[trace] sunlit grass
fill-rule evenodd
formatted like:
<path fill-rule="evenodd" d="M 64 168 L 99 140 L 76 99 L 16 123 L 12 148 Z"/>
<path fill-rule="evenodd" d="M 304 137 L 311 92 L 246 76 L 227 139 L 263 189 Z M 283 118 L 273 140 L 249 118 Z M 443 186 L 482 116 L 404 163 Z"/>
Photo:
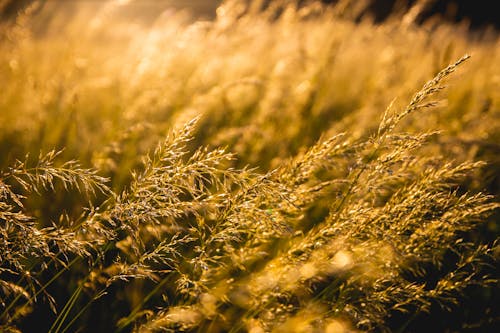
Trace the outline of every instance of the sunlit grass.
<path fill-rule="evenodd" d="M 490 266 L 497 263 L 498 224 L 492 216 L 498 207 L 500 84 L 500 46 L 496 32 L 472 33 L 464 26 L 429 23 L 419 27 L 397 14 L 377 26 L 367 18 L 354 23 L 355 6 L 344 1 L 332 8 L 315 3 L 300 8 L 281 1 L 263 10 L 258 2 L 225 1 L 213 21 L 195 21 L 185 12 L 168 10 L 149 21 L 145 13 L 130 13 L 126 2 L 110 1 L 101 4 L 48 2 L 40 11 L 34 6 L 3 27 L 0 42 L 0 194 L 0 330 L 29 329 L 36 312 L 52 310 L 37 328 L 54 332 L 88 330 L 97 322 L 101 331 L 330 332 L 404 330 L 427 313 L 464 312 L 471 287 L 491 292 L 499 281 Z M 453 323 L 440 323 L 435 329 L 460 329 L 462 325 L 490 325 L 494 312 L 487 318 L 462 318 Z M 484 297 L 486 309 L 493 300 Z"/>

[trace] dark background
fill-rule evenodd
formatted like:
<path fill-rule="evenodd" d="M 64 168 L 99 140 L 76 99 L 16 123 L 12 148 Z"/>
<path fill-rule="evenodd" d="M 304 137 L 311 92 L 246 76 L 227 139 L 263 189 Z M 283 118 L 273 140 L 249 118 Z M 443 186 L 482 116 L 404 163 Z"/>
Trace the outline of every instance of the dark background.
<path fill-rule="evenodd" d="M 421 23 L 433 16 L 438 15 L 445 20 L 455 22 L 466 20 L 470 23 L 471 28 L 475 29 L 490 25 L 500 29 L 500 12 L 497 8 L 500 4 L 497 0 L 428 0 L 422 2 L 425 3 L 420 14 L 417 18 L 417 22 Z M 391 13 L 396 9 L 408 9 L 418 1 L 416 0 L 371 0 L 360 16 L 368 14 L 372 15 L 377 22 L 383 21 Z M 215 14 L 215 10 L 222 0 L 173 0 L 165 2 L 169 6 L 176 8 L 190 9 L 196 16 L 203 17 L 213 17 Z M 35 0 L 0 0 L 0 19 L 5 20 L 11 19 L 21 10 Z M 154 0 L 133 0 L 130 5 L 153 6 L 159 3 Z M 41 0 L 41 3 L 48 2 L 75 2 L 82 1 L 93 2 L 91 1 L 100 2 L 103 0 Z M 339 0 L 323 0 L 324 3 L 335 3 Z M 306 0 L 298 0 L 299 4 L 309 2 Z M 264 3 L 269 3 L 274 0 L 268 0 Z"/>

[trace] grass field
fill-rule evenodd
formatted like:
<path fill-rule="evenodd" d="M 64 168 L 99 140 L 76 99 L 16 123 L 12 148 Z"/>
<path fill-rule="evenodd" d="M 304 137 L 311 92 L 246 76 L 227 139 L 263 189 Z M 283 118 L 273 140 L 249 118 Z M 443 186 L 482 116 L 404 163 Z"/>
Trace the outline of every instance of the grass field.
<path fill-rule="evenodd" d="M 494 332 L 499 328 L 498 295 L 500 160 L 500 41 L 494 29 L 470 30 L 466 23 L 449 24 L 433 18 L 417 26 L 411 13 L 395 12 L 381 24 L 360 16 L 355 1 L 340 1 L 334 7 L 314 3 L 298 7 L 284 0 L 263 8 L 259 1 L 224 1 L 211 21 L 196 20 L 183 10 L 141 11 L 124 1 L 34 5 L 0 25 L 0 332 L 359 332 Z"/>

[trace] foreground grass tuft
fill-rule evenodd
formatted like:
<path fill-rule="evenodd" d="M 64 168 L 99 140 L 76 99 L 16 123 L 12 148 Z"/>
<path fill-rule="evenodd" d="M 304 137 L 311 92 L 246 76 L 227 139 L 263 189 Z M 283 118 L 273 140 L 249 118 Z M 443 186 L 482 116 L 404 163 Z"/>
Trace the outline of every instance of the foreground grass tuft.
<path fill-rule="evenodd" d="M 36 329 L 51 332 L 87 331 L 96 325 L 98 331 L 301 332 L 401 331 L 420 330 L 431 316 L 467 313 L 460 321 L 435 323 L 434 330 L 486 329 L 495 324 L 494 297 L 482 297 L 490 314 L 478 320 L 467 305 L 474 292 L 492 293 L 497 288 L 498 228 L 494 217 L 498 214 L 497 163 L 498 92 L 492 71 L 498 59 L 489 55 L 499 50 L 487 37 L 477 42 L 464 32 L 456 32 L 445 51 L 435 45 L 457 27 L 438 26 L 432 35 L 421 28 L 389 20 L 377 26 L 366 20 L 353 24 L 339 6 L 325 7 L 316 3 L 301 7 L 284 4 L 262 8 L 255 2 L 225 1 L 213 22 L 191 24 L 180 14 L 149 27 L 124 23 L 116 4 L 106 3 L 84 37 L 76 39 L 86 14 L 67 13 L 76 23 L 55 34 L 50 27 L 34 36 L 37 20 L 49 20 L 56 28 L 59 21 L 42 10 L 38 17 L 27 11 L 12 26 L 4 27 L 7 38 L 1 40 L 2 87 L 0 128 L 0 258 L 0 330 L 10 332 Z M 467 47 L 475 51 L 446 66 L 442 64 Z M 432 78 L 416 94 L 409 94 L 425 75 Z M 440 100 L 446 81 L 451 83 L 445 108 Z M 123 50 L 123 62 L 103 61 Z M 103 26 L 105 16 L 118 28 L 107 31 Z M 265 62 L 250 56 L 250 50 L 266 55 Z M 381 52 L 360 55 L 360 46 Z M 124 26 L 132 30 L 134 37 L 120 35 Z"/>

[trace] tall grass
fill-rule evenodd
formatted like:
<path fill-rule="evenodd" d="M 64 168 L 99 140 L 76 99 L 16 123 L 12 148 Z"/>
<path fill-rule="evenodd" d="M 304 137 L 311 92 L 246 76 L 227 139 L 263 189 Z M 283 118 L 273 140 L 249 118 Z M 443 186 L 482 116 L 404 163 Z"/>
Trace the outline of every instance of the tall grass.
<path fill-rule="evenodd" d="M 421 330 L 432 317 L 434 330 L 489 329 L 495 325 L 494 296 L 476 294 L 497 291 L 498 227 L 498 109 L 498 40 L 496 34 L 474 35 L 464 27 L 432 24 L 417 27 L 397 14 L 378 26 L 366 18 L 355 24 L 356 8 L 350 1 L 328 7 L 315 3 L 301 7 L 278 1 L 265 8 L 258 2 L 225 1 L 212 22 L 192 22 L 185 13 L 168 12 L 151 23 L 129 21 L 125 6 L 115 2 L 66 6 L 49 2 L 39 12 L 33 6 L 2 30 L 0 61 L 0 151 L 0 330 L 65 332 L 94 330 L 103 331 L 295 332 L 404 331 Z M 479 301 L 488 314 L 479 319 L 471 306 Z M 464 317 L 447 322 L 448 313 Z M 414 94 L 418 85 L 433 77 Z M 441 98 L 447 80 L 446 99 Z"/>

